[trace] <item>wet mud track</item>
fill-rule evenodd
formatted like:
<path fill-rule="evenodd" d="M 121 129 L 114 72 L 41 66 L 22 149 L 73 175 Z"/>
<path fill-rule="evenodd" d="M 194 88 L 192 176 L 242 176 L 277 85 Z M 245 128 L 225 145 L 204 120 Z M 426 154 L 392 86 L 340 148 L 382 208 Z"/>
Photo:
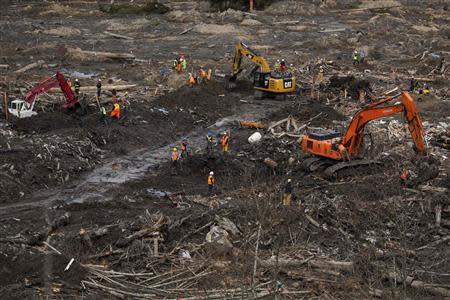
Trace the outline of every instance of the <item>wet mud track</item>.
<path fill-rule="evenodd" d="M 9 214 L 15 211 L 20 211 L 59 204 L 83 203 L 111 201 L 115 196 L 114 189 L 131 181 L 140 179 L 147 175 L 156 174 L 160 165 L 168 162 L 170 158 L 170 149 L 175 146 L 179 146 L 183 140 L 187 141 L 191 148 L 202 152 L 206 147 L 205 135 L 207 131 L 211 131 L 215 133 L 220 133 L 229 128 L 237 125 L 239 120 L 259 120 L 272 113 L 281 109 L 292 101 L 281 102 L 277 101 L 264 100 L 241 105 L 239 112 L 228 117 L 222 118 L 217 121 L 206 129 L 202 128 L 198 128 L 187 134 L 180 139 L 161 147 L 153 148 L 144 148 L 133 151 L 128 154 L 108 161 L 104 164 L 96 167 L 93 171 L 89 172 L 71 184 L 39 192 L 35 194 L 21 203 L 3 206 L 0 212 L 0 216 Z"/>

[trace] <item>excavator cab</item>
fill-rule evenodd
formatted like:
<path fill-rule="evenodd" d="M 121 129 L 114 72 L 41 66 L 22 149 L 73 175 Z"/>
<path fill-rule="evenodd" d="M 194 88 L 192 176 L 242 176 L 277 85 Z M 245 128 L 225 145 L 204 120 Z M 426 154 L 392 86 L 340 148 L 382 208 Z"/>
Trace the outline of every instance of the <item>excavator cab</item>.
<path fill-rule="evenodd" d="M 254 87 L 257 88 L 262 88 L 266 89 L 269 88 L 270 79 L 271 77 L 271 72 L 267 73 L 260 72 L 256 71 L 254 75 Z"/>
<path fill-rule="evenodd" d="M 26 102 L 23 100 L 19 100 L 17 99 L 10 102 L 8 108 L 8 112 L 12 115 L 19 118 L 23 118 L 30 117 L 37 114 L 37 112 L 33 111 L 34 103 L 30 105 Z"/>

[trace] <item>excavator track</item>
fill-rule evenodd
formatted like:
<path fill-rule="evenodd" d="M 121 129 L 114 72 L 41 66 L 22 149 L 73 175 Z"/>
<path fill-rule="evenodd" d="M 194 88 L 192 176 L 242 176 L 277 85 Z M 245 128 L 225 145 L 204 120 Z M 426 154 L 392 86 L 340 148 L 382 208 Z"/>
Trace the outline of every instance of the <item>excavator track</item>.
<path fill-rule="evenodd" d="M 325 169 L 324 173 L 328 178 L 332 178 L 336 173 L 337 172 L 343 169 L 350 167 L 354 167 L 363 165 L 380 164 L 381 164 L 381 162 L 374 160 L 367 160 L 361 159 L 363 160 L 357 160 L 341 162 L 333 165 Z"/>

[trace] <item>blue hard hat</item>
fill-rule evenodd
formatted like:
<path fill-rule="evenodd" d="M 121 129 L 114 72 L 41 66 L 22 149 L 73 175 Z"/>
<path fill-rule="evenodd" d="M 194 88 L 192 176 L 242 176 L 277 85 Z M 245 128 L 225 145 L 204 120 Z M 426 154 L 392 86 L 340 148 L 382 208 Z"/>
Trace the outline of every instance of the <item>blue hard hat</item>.
<path fill-rule="evenodd" d="M 208 135 L 207 133 L 208 136 L 212 136 L 212 132 L 208 131 Z"/>

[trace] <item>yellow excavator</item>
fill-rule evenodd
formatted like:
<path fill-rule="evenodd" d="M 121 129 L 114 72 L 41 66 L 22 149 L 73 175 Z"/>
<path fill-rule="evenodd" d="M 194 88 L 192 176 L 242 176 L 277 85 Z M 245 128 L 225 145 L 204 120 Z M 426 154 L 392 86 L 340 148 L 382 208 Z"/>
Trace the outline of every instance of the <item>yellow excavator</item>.
<path fill-rule="evenodd" d="M 296 91 L 296 80 L 291 72 L 287 72 L 271 71 L 269 64 L 263 57 L 259 55 L 248 46 L 241 42 L 239 42 L 235 48 L 235 53 L 232 66 L 232 74 L 228 82 L 228 87 L 233 88 L 237 79 L 237 75 L 242 71 L 241 66 L 243 56 L 247 57 L 250 60 L 257 65 L 253 71 L 253 84 L 255 91 L 255 98 L 260 99 L 267 97 L 268 98 L 286 98 L 287 94 L 292 93 Z"/>

